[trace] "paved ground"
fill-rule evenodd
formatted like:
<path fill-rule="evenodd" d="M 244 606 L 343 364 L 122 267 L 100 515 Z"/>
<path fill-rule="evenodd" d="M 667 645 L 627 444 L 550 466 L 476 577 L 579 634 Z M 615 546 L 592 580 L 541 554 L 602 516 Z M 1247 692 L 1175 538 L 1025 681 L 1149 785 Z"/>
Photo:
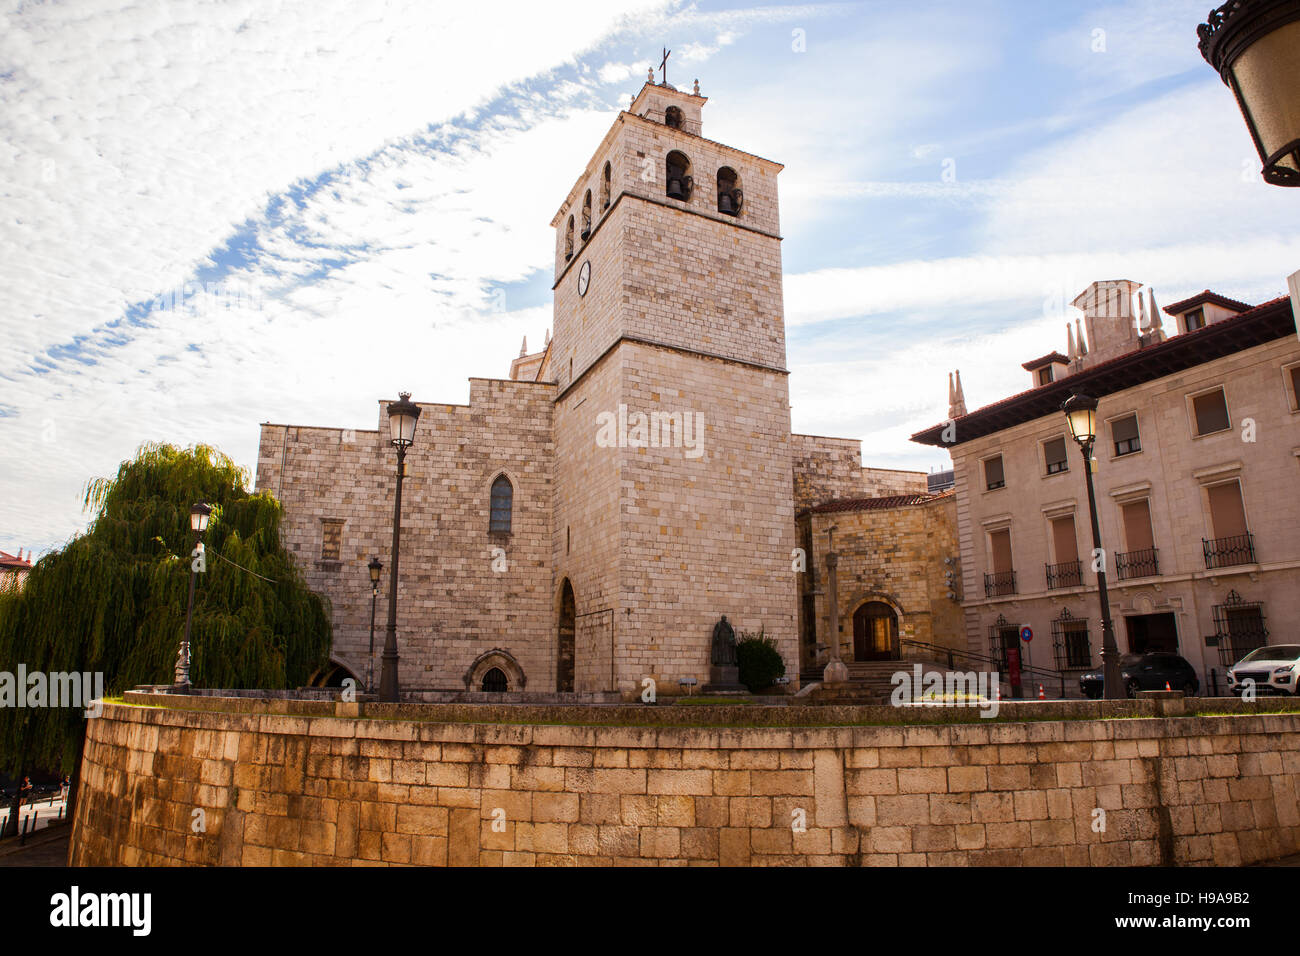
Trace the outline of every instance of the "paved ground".
<path fill-rule="evenodd" d="M 71 829 L 71 825 L 57 825 L 49 830 L 42 829 L 39 833 L 29 836 L 23 846 L 18 846 L 18 838 L 10 838 L 0 841 L 0 867 L 62 867 L 67 865 L 68 846 Z"/>
<path fill-rule="evenodd" d="M 49 823 L 62 819 L 66 808 L 64 802 L 57 797 L 44 799 L 31 804 L 25 804 L 21 807 L 20 816 L 20 827 L 25 821 L 29 833 L 33 833 L 37 830 L 42 829 Z M 10 806 L 6 800 L 4 807 L 0 809 L 0 833 L 7 821 L 10 811 Z"/>

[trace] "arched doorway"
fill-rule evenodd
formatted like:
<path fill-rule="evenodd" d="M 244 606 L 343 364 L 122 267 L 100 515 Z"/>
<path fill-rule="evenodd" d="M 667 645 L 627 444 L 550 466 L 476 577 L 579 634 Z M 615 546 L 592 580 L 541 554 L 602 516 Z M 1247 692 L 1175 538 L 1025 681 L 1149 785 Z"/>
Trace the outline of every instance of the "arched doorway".
<path fill-rule="evenodd" d="M 331 658 L 327 664 L 312 675 L 307 682 L 307 686 L 319 688 L 342 688 L 344 679 L 352 679 L 355 687 L 362 691 L 366 690 L 361 683 L 347 666 Z"/>
<path fill-rule="evenodd" d="M 492 692 L 503 693 L 508 690 L 508 682 L 505 674 L 500 668 L 494 667 L 485 672 L 481 682 L 481 690 L 484 692 Z"/>
<path fill-rule="evenodd" d="M 858 607 L 853 616 L 854 640 L 854 661 L 899 660 L 898 630 L 898 616 L 891 606 L 881 601 L 869 601 Z"/>
<path fill-rule="evenodd" d="M 558 619 L 557 642 L 556 691 L 562 693 L 574 691 L 576 615 L 576 604 L 573 589 L 569 580 L 565 579 L 562 585 Z"/>

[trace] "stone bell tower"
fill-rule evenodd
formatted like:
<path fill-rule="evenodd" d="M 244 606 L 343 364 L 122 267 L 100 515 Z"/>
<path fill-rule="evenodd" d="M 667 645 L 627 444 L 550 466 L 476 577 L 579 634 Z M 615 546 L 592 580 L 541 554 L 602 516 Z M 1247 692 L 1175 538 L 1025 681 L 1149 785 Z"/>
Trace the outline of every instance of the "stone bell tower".
<path fill-rule="evenodd" d="M 544 374 L 556 382 L 554 539 L 557 689 L 638 694 L 652 677 L 660 694 L 677 693 L 682 678 L 708 683 L 712 629 L 724 613 L 738 632 L 762 630 L 776 640 L 792 675 L 798 668 L 789 403 L 785 347 L 776 163 L 702 137 L 703 96 L 650 79 L 605 135 L 551 223 L 556 230 L 554 333 Z"/>

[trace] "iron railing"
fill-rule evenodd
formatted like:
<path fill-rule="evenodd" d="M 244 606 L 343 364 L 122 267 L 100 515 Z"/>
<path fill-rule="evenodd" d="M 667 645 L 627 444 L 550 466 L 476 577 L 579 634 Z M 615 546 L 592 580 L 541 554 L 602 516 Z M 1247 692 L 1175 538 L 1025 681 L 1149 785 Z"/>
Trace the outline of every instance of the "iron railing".
<path fill-rule="evenodd" d="M 1237 565 L 1257 563 L 1252 533 L 1211 539 L 1203 539 L 1203 550 L 1207 569 L 1223 568 Z"/>
<path fill-rule="evenodd" d="M 1115 557 L 1117 576 L 1120 580 L 1159 575 L 1158 548 L 1151 548 L 1126 552 L 1117 552 Z"/>
<path fill-rule="evenodd" d="M 1069 587 L 1077 587 L 1082 586 L 1082 561 L 1077 560 L 1045 565 L 1046 571 L 1047 588 L 1050 590 Z"/>
<path fill-rule="evenodd" d="M 1017 590 L 1015 570 L 984 575 L 986 597 L 1016 594 Z"/>

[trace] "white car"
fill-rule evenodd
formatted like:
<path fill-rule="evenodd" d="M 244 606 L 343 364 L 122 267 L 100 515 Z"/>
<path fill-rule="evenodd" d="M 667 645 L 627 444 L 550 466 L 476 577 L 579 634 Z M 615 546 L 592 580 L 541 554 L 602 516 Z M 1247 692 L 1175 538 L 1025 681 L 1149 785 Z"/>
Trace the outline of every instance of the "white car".
<path fill-rule="evenodd" d="M 1241 696 L 1248 680 L 1253 682 L 1255 693 L 1260 695 L 1273 694 L 1296 695 L 1300 686 L 1300 645 L 1288 644 L 1263 646 L 1252 651 L 1230 668 L 1227 673 L 1230 689 L 1233 694 Z"/>

